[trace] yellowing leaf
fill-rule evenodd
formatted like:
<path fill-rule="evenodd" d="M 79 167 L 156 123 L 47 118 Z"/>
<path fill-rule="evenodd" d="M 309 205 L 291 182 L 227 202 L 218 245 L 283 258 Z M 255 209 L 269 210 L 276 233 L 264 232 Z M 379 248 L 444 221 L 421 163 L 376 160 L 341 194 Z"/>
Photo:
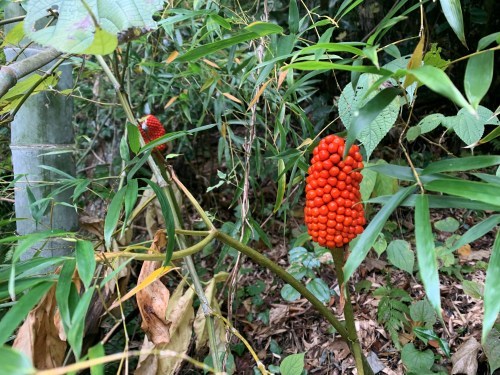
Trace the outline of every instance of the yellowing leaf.
<path fill-rule="evenodd" d="M 164 109 L 166 109 L 170 107 L 178 98 L 178 96 L 175 96 L 173 97 L 168 101 L 164 107 Z"/>
<path fill-rule="evenodd" d="M 208 65 L 217 69 L 220 69 L 220 67 L 215 63 L 207 59 L 202 59 L 202 61 L 206 63 Z"/>
<path fill-rule="evenodd" d="M 254 97 L 250 103 L 247 110 L 250 110 L 251 107 L 256 104 L 262 94 L 266 88 L 269 83 L 270 83 L 272 79 L 269 79 L 268 81 L 263 84 Z"/>
<path fill-rule="evenodd" d="M 410 69 L 415 69 L 421 67 L 422 63 L 423 55 L 423 51 L 425 44 L 425 35 L 423 32 L 420 40 L 415 49 L 408 63 L 407 68 Z M 415 78 L 410 75 L 406 75 L 403 87 L 406 88 L 415 82 Z"/>
<path fill-rule="evenodd" d="M 243 102 L 239 99 L 232 95 L 228 93 L 222 93 L 224 96 L 233 101 L 240 104 L 243 104 Z"/>
<path fill-rule="evenodd" d="M 288 70 L 284 70 L 279 73 L 277 88 L 279 89 L 281 86 L 288 73 Z"/>
<path fill-rule="evenodd" d="M 167 64 L 171 63 L 172 61 L 176 59 L 179 54 L 179 52 L 177 51 L 173 51 L 169 56 L 165 62 Z"/>

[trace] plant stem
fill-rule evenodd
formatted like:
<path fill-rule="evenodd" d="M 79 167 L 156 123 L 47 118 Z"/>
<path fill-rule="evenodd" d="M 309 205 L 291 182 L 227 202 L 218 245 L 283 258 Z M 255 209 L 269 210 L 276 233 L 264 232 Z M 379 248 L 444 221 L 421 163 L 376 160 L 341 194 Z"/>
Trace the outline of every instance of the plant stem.
<path fill-rule="evenodd" d="M 348 287 L 344 284 L 344 275 L 343 271 L 344 261 L 344 248 L 335 248 L 331 250 L 338 280 L 340 293 L 344 298 L 344 314 L 349 340 L 352 344 L 352 352 L 355 359 L 356 367 L 359 375 L 365 375 L 362 350 L 357 335 L 353 310 Z"/>

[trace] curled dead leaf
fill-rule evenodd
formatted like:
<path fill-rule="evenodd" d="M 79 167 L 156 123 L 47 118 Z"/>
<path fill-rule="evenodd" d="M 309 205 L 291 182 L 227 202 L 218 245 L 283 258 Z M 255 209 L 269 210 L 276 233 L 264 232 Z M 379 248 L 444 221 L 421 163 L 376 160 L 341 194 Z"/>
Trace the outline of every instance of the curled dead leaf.
<path fill-rule="evenodd" d="M 479 343 L 474 337 L 470 337 L 470 338 L 459 346 L 457 350 L 452 356 L 451 360 L 453 364 L 453 366 L 451 374 L 460 374 L 475 375 L 477 372 L 478 364 L 477 355 L 482 346 Z"/>

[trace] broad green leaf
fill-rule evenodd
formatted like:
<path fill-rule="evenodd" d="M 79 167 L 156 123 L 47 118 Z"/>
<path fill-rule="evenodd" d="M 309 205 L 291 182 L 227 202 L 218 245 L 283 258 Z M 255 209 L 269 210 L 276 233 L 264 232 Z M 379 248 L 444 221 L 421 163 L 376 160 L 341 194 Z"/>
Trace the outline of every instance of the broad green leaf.
<path fill-rule="evenodd" d="M 85 323 L 87 312 L 95 290 L 95 288 L 91 288 L 86 290 L 79 300 L 72 317 L 71 318 L 71 324 L 67 333 L 67 339 L 74 353 L 76 358 L 79 359 L 81 354 Z"/>
<path fill-rule="evenodd" d="M 280 373 L 283 375 L 301 375 L 303 371 L 304 367 L 304 363 L 305 353 L 299 353 L 293 354 L 288 356 L 284 358 L 280 365 Z"/>
<path fill-rule="evenodd" d="M 27 375 L 36 373 L 36 370 L 33 366 L 30 360 L 26 355 L 21 352 L 10 347 L 4 346 L 0 346 L 0 363 L 2 363 L 1 373 L 5 375 Z"/>
<path fill-rule="evenodd" d="M 466 171 L 474 169 L 479 169 L 488 167 L 500 164 L 500 155 L 481 155 L 479 156 L 463 157 L 459 158 L 451 159 L 440 160 L 432 163 L 427 166 L 421 173 L 421 175 L 431 174 L 432 173 L 449 172 Z"/>
<path fill-rule="evenodd" d="M 480 51 L 484 49 L 494 42 L 497 42 L 497 44 L 500 44 L 500 32 L 496 32 L 484 37 L 479 40 L 477 50 Z"/>
<path fill-rule="evenodd" d="M 392 196 L 373 218 L 360 236 L 354 240 L 353 246 L 350 254 L 344 267 L 345 281 L 346 283 L 354 272 L 365 258 L 374 243 L 389 217 L 404 199 L 415 190 L 415 186 L 410 186 L 402 189 Z"/>
<path fill-rule="evenodd" d="M 367 130 L 372 130 L 373 123 L 376 118 L 381 115 L 384 109 L 390 105 L 401 92 L 401 90 L 396 88 L 386 88 L 379 92 L 362 107 L 354 111 L 352 115 L 351 122 L 348 128 L 348 133 L 345 146 L 344 157 L 347 155 L 351 147 L 356 139 L 360 139 L 363 132 Z M 374 143 L 367 139 L 363 144 L 367 152 L 367 158 L 379 142 L 380 135 L 384 133 L 382 137 L 388 132 L 383 129 L 376 129 L 381 132 L 376 132 L 376 140 Z M 391 123 L 392 128 L 392 121 L 385 121 L 385 125 Z"/>
<path fill-rule="evenodd" d="M 327 304 L 330 300 L 330 292 L 327 284 L 320 278 L 316 278 L 312 280 L 305 287 L 317 298 L 322 302 Z"/>
<path fill-rule="evenodd" d="M 465 39 L 464 26 L 461 5 L 459 0 L 440 0 L 441 7 L 446 18 L 448 22 L 452 29 L 464 46 L 467 47 L 467 44 Z"/>
<path fill-rule="evenodd" d="M 272 34 L 282 33 L 283 29 L 279 26 L 274 24 L 262 22 L 256 22 L 246 26 L 243 30 L 232 37 L 198 47 L 184 54 L 176 59 L 177 62 L 183 62 L 194 61 L 200 58 L 218 51 L 235 45 Z"/>
<path fill-rule="evenodd" d="M 398 116 L 400 107 L 398 99 L 395 96 L 385 107 L 385 100 L 389 98 L 387 95 L 398 95 L 394 90 L 387 92 L 385 90 L 379 93 L 380 97 L 374 92 L 368 93 L 377 78 L 373 75 L 363 74 L 359 79 L 355 91 L 350 83 L 343 90 L 338 102 L 339 114 L 341 119 L 351 137 L 355 136 L 364 145 L 368 159 L 375 148 L 392 127 Z M 368 123 L 368 122 L 378 109 L 379 113 Z M 376 100 L 376 102 L 371 102 L 371 100 Z"/>
<path fill-rule="evenodd" d="M 390 242 L 387 248 L 387 256 L 390 263 L 394 265 L 394 266 L 411 274 L 413 273 L 414 262 L 415 258 L 414 252 L 411 250 L 411 246 L 407 241 L 403 240 L 395 240 Z"/>
<path fill-rule="evenodd" d="M 413 343 L 409 343 L 404 346 L 401 352 L 401 359 L 406 368 L 411 372 L 416 373 L 424 373 L 426 374 L 430 372 L 430 369 L 434 363 L 434 356 L 431 350 L 428 349 L 422 352 L 416 349 Z"/>
<path fill-rule="evenodd" d="M 170 261 L 173 253 L 175 242 L 175 223 L 174 219 L 173 208 L 167 197 L 163 191 L 156 183 L 152 181 L 147 179 L 143 179 L 143 181 L 147 182 L 154 192 L 160 204 L 161 210 L 165 220 L 168 242 L 167 240 L 166 256 L 165 260 L 164 265 L 167 265 Z"/>
<path fill-rule="evenodd" d="M 138 129 L 135 125 L 128 123 L 127 124 L 127 135 L 130 148 L 133 153 L 137 154 L 140 149 L 140 133 Z"/>
<path fill-rule="evenodd" d="M 451 100 L 461 107 L 467 109 L 471 114 L 475 115 L 476 113 L 475 109 L 471 106 L 452 82 L 445 72 L 438 68 L 431 66 L 422 66 L 421 68 L 408 70 L 408 73 L 414 75 L 417 79 L 419 81 L 433 91 Z"/>
<path fill-rule="evenodd" d="M 283 200 L 286 187 L 286 177 L 285 168 L 285 164 L 283 159 L 279 159 L 278 162 L 278 191 L 277 191 L 275 204 L 273 210 L 274 214 L 280 208 Z"/>
<path fill-rule="evenodd" d="M 498 186 L 481 182 L 476 182 L 464 180 L 449 180 L 444 179 L 440 180 L 435 180 L 424 185 L 427 190 L 444 193 L 457 196 L 479 201 L 490 204 L 493 206 L 500 206 L 500 196 L 498 193 L 499 189 Z"/>
<path fill-rule="evenodd" d="M 488 109 L 480 105 L 477 109 L 477 116 L 470 113 L 465 109 L 461 109 L 456 116 L 450 116 L 446 117 L 442 120 L 442 124 L 448 128 L 453 130 L 459 137 L 465 143 L 471 147 L 476 145 L 480 140 L 484 132 L 484 126 L 487 124 L 497 125 L 499 123 L 497 117 Z"/>
<path fill-rule="evenodd" d="M 425 299 L 415 302 L 410 305 L 410 316 L 413 321 L 417 322 L 421 322 L 425 324 L 425 326 L 430 328 L 435 324 L 436 320 L 435 312 L 430 304 L 427 300 L 428 299 Z"/>
<path fill-rule="evenodd" d="M 128 0 L 108 2 L 105 7 L 94 1 L 51 0 L 53 1 L 31 1 L 27 3 L 26 8 L 27 13 L 24 28 L 27 36 L 34 41 L 45 46 L 50 46 L 67 53 L 75 53 L 106 54 L 112 52 L 117 43 L 116 36 L 120 32 L 134 28 L 156 29 L 156 23 L 152 17 L 155 12 L 163 7 L 163 1 L 157 0 Z M 45 19 L 48 8 L 57 9 L 59 16 L 56 22 L 44 28 L 36 28 L 35 23 L 41 19 Z M 97 21 L 98 25 L 93 21 Z"/>
<path fill-rule="evenodd" d="M 360 185 L 361 199 L 364 201 L 368 200 L 371 196 L 374 189 L 378 174 L 374 171 L 368 168 L 367 169 L 365 164 L 365 168 L 361 169 L 361 174 L 364 176 Z"/>
<path fill-rule="evenodd" d="M 88 349 L 89 360 L 100 358 L 105 356 L 105 351 L 104 346 L 100 341 L 99 343 Z M 101 365 L 95 365 L 90 368 L 90 371 L 91 375 L 104 375 L 104 365 L 100 364 Z"/>
<path fill-rule="evenodd" d="M 90 287 L 93 277 L 96 266 L 95 256 L 94 251 L 94 247 L 90 241 L 78 240 L 75 247 L 76 253 L 76 262 L 79 275 L 86 289 Z"/>
<path fill-rule="evenodd" d="M 18 22 L 4 37 L 4 40 L 1 46 L 12 45 L 14 46 L 19 44 L 24 37 L 25 36 L 24 31 L 24 21 L 20 21 L 22 22 Z"/>
<path fill-rule="evenodd" d="M 290 0 L 289 5 L 289 9 L 288 20 L 290 33 L 295 34 L 297 34 L 299 30 L 299 12 L 296 0 Z"/>
<path fill-rule="evenodd" d="M 437 313 L 441 318 L 441 309 L 439 284 L 438 265 L 436 253 L 434 246 L 434 238 L 432 233 L 428 199 L 427 195 L 419 195 L 416 197 L 415 210 L 415 232 L 417 256 L 418 264 L 421 278 L 429 301 Z"/>
<path fill-rule="evenodd" d="M 447 218 L 437 221 L 434 225 L 437 230 L 451 233 L 456 231 L 459 227 L 459 223 L 456 219 L 451 217 L 447 217 Z"/>
<path fill-rule="evenodd" d="M 300 298 L 300 293 L 296 290 L 290 285 L 289 284 L 285 284 L 282 289 L 280 294 L 282 298 L 289 302 L 293 302 Z"/>
<path fill-rule="evenodd" d="M 493 215 L 472 227 L 460 237 L 460 238 L 449 250 L 449 252 L 453 252 L 466 244 L 470 243 L 480 238 L 490 231 L 500 223 L 500 215 Z"/>
<path fill-rule="evenodd" d="M 118 192 L 116 192 L 111 202 L 108 207 L 107 212 L 105 219 L 104 226 L 104 236 L 106 248 L 110 249 L 111 243 L 111 239 L 114 232 L 117 226 L 120 217 L 122 206 L 126 191 L 126 186 L 121 188 Z"/>
<path fill-rule="evenodd" d="M 462 282 L 462 288 L 463 286 L 464 293 L 473 298 L 478 299 L 482 299 L 484 294 L 484 285 L 478 283 L 474 281 L 464 280 Z"/>
<path fill-rule="evenodd" d="M 54 284 L 53 282 L 44 282 L 37 285 L 23 295 L 5 314 L 0 321 L 0 346 L 6 343 L 17 328 L 19 324 L 23 321 L 32 309 L 43 297 Z"/>
<path fill-rule="evenodd" d="M 486 340 L 497 318 L 500 311 L 500 288 L 498 287 L 500 283 L 500 230 L 496 236 L 486 274 L 486 278 L 484 292 L 484 314 L 482 336 L 482 341 L 484 344 Z"/>
<path fill-rule="evenodd" d="M 450 350 L 448 342 L 443 339 L 436 334 L 433 330 L 420 327 L 414 327 L 413 330 L 417 337 L 426 343 L 430 340 L 433 340 L 437 342 L 447 357 L 450 357 Z"/>
<path fill-rule="evenodd" d="M 499 367 L 500 369 L 500 330 L 494 327 L 493 327 L 486 339 L 487 340 L 483 343 L 484 353 L 488 359 L 488 363 L 490 367 L 490 371 L 493 375 Z"/>
<path fill-rule="evenodd" d="M 468 61 L 464 78 L 464 89 L 467 97 L 473 108 L 477 109 L 478 105 L 489 89 L 493 80 L 494 60 L 494 51 L 486 51 L 486 52 L 470 57 Z"/>
<path fill-rule="evenodd" d="M 445 116 L 439 113 L 435 113 L 427 116 L 422 119 L 416 126 L 412 127 L 408 130 L 407 137 L 408 140 L 411 141 L 415 140 L 418 136 L 432 131 L 440 125 L 442 121 Z"/>

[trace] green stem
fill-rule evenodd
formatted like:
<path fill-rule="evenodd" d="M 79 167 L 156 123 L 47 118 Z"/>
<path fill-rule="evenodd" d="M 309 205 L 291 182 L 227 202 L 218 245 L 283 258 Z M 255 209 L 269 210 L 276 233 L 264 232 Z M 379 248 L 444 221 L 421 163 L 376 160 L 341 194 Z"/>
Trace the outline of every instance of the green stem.
<path fill-rule="evenodd" d="M 345 284 L 343 269 L 344 263 L 344 248 L 335 248 L 331 250 L 338 280 L 340 293 L 344 298 L 344 313 L 347 331 L 349 340 L 352 346 L 352 352 L 355 359 L 356 367 L 359 375 L 372 374 L 373 371 L 367 372 L 365 368 L 364 359 L 362 351 L 357 334 L 353 309 L 348 288 Z"/>

